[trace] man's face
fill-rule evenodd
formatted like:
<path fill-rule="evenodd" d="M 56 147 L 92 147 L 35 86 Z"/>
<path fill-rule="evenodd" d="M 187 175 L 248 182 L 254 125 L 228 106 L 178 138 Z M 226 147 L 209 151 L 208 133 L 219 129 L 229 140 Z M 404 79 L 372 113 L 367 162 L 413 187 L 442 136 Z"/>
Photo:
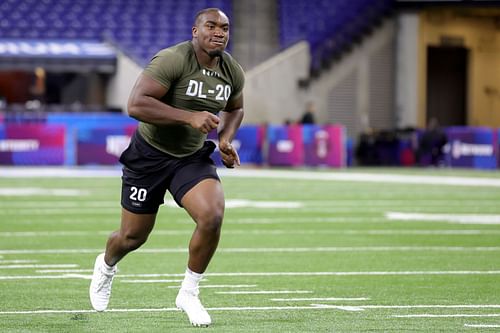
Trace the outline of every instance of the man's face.
<path fill-rule="evenodd" d="M 210 57 L 220 56 L 226 47 L 229 39 L 229 21 L 226 15 L 219 11 L 210 11 L 200 16 L 192 30 L 193 38 L 196 38 L 201 49 L 205 51 Z"/>

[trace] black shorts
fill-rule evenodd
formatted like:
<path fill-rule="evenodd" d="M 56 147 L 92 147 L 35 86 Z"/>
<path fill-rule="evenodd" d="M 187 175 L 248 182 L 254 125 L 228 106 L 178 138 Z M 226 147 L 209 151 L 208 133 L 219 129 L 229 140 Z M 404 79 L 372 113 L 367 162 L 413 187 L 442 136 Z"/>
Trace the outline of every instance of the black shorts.
<path fill-rule="evenodd" d="M 164 203 L 164 197 L 167 190 L 171 193 L 177 204 L 182 207 L 181 200 L 186 193 L 203 179 L 211 178 L 219 180 L 214 163 L 210 157 L 216 147 L 212 141 L 206 141 L 201 149 L 191 155 L 181 158 L 175 157 L 160 151 L 146 142 L 136 130 L 131 140 L 130 144 L 120 157 L 120 161 L 123 165 L 121 205 L 124 209 L 139 214 L 149 214 L 157 212 L 160 205 Z"/>

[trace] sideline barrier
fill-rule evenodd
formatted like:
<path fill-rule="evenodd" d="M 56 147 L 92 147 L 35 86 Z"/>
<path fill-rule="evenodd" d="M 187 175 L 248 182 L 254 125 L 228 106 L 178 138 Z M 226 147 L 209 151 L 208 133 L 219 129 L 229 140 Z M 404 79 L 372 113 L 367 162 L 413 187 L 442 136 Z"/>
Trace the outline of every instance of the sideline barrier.
<path fill-rule="evenodd" d="M 90 112 L 67 113 L 63 112 L 45 113 L 26 112 L 25 114 L 0 114 L 0 165 L 118 165 L 118 159 L 121 153 L 127 146 L 131 136 L 137 126 L 137 121 L 123 114 Z M 242 164 L 294 167 L 306 166 L 339 168 L 354 165 L 355 143 L 345 137 L 345 128 L 341 125 L 314 125 L 268 126 L 244 125 L 239 130 L 233 142 L 239 153 Z M 500 169 L 500 129 L 472 127 L 450 127 L 445 129 L 448 138 L 442 166 L 487 169 Z M 375 165 L 414 166 L 415 162 L 413 140 L 408 134 L 400 138 L 392 137 L 392 141 L 383 140 L 377 145 L 368 146 L 368 150 L 377 156 Z M 216 150 L 212 156 L 217 164 L 221 166 L 220 153 Z M 214 130 L 209 135 L 209 139 L 217 141 L 217 134 Z"/>

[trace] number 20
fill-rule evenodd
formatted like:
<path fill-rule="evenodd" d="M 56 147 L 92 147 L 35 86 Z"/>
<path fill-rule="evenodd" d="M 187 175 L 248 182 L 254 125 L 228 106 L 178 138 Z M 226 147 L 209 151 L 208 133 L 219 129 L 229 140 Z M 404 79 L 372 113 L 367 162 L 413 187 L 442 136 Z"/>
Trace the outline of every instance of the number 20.
<path fill-rule="evenodd" d="M 131 188 L 131 195 L 128 197 L 132 200 L 137 201 L 141 201 L 141 202 L 145 201 L 147 193 L 147 190 L 143 188 L 138 188 L 134 186 L 132 187 Z"/>

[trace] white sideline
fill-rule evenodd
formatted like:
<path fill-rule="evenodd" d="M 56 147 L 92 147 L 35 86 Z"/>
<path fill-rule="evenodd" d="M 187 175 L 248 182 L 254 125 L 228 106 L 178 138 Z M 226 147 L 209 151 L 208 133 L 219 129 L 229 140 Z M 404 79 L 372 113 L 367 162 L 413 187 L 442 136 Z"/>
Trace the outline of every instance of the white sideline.
<path fill-rule="evenodd" d="M 412 175 L 404 175 L 358 172 L 346 172 L 342 170 L 328 171 L 324 172 L 320 171 L 288 170 L 256 169 L 250 169 L 240 168 L 233 170 L 219 168 L 218 173 L 223 177 L 262 178 L 271 178 L 290 179 L 339 181 L 396 183 L 446 185 L 457 186 L 473 186 L 500 187 L 500 178 L 494 178 L 464 177 L 438 175 L 434 176 Z M 121 177 L 121 170 L 117 167 L 97 167 L 93 168 L 83 167 L 0 167 L 0 177 L 12 178 L 49 177 L 87 178 L 92 177 Z"/>

